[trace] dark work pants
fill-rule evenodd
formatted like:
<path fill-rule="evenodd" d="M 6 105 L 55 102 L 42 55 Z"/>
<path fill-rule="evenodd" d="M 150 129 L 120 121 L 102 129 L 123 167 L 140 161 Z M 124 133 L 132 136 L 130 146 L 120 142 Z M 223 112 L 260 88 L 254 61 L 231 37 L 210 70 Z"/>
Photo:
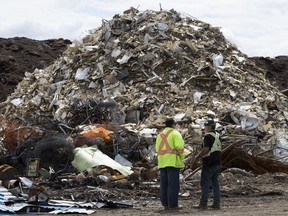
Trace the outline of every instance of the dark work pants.
<path fill-rule="evenodd" d="M 160 171 L 160 198 L 162 205 L 170 208 L 177 207 L 178 205 L 178 195 L 180 188 L 179 181 L 179 177 L 180 169 L 178 168 L 171 167 L 167 167 L 165 168 L 161 168 Z"/>
<path fill-rule="evenodd" d="M 219 179 L 219 175 L 221 171 L 221 165 L 213 165 L 215 166 L 211 166 L 203 168 L 201 174 L 201 185 L 202 191 L 200 201 L 200 206 L 203 207 L 207 207 L 209 191 L 211 185 L 212 186 L 213 198 L 213 205 L 219 207 L 220 205 L 220 190 Z"/>

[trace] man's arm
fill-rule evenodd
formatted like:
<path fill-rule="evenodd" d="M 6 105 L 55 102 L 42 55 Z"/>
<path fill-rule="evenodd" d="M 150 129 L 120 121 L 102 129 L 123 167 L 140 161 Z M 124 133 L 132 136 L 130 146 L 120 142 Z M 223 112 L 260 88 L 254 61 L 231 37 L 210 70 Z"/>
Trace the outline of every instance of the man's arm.
<path fill-rule="evenodd" d="M 209 147 L 203 147 L 201 150 L 196 156 L 194 160 L 195 162 L 199 160 L 199 158 L 201 158 L 209 152 Z"/>
<path fill-rule="evenodd" d="M 214 142 L 214 137 L 213 137 L 210 135 L 206 135 L 204 138 L 204 145 L 199 153 L 196 155 L 195 160 L 196 161 L 200 158 L 201 158 L 209 152 Z"/>
<path fill-rule="evenodd" d="M 175 150 L 176 150 L 178 155 L 183 154 L 184 150 L 184 140 L 181 134 L 179 133 L 181 132 L 175 131 L 174 138 L 174 142 Z"/>

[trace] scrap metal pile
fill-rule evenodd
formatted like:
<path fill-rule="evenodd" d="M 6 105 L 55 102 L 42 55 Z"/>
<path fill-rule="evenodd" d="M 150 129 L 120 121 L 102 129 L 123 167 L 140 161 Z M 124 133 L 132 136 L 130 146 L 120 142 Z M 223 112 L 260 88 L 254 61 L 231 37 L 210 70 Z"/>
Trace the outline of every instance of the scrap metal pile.
<path fill-rule="evenodd" d="M 266 80 L 262 70 L 255 66 L 253 62 L 234 45 L 226 40 L 219 29 L 197 19 L 174 11 L 154 11 L 148 10 L 141 12 L 134 8 L 130 8 L 121 15 L 116 15 L 110 20 L 103 20 L 101 27 L 89 31 L 83 39 L 74 41 L 68 48 L 62 57 L 58 58 L 53 64 L 43 70 L 36 69 L 33 73 L 26 73 L 25 77 L 18 85 L 16 90 L 1 105 L 3 153 L 11 153 L 14 148 L 38 145 L 44 137 L 63 135 L 68 141 L 62 142 L 67 146 L 82 147 L 87 144 L 87 148 L 75 149 L 66 148 L 65 155 L 74 151 L 73 166 L 80 171 L 87 171 L 91 174 L 98 172 L 105 166 L 118 171 L 118 176 L 110 170 L 110 177 L 119 180 L 128 176 L 135 180 L 151 179 L 155 172 L 153 160 L 154 139 L 158 131 L 162 129 L 164 120 L 167 116 L 172 117 L 178 122 L 178 128 L 185 140 L 187 150 L 192 150 L 199 147 L 203 136 L 202 131 L 203 121 L 209 116 L 217 119 L 217 129 L 221 134 L 228 153 L 231 145 L 237 150 L 242 152 L 239 156 L 247 154 L 252 157 L 264 156 L 269 159 L 284 162 L 288 160 L 288 139 L 287 135 L 288 107 L 288 98 Z M 80 162 L 88 155 L 96 155 L 104 159 L 84 167 Z M 125 161 L 125 166 L 120 167 L 107 157 L 113 158 L 118 156 L 118 163 Z M 43 147 L 39 154 L 41 166 L 41 153 L 48 147 Z M 236 164 L 231 162 L 228 154 L 227 165 Z M 89 130 L 91 135 L 82 135 Z M 102 161 L 110 162 L 102 165 Z M 133 176 L 137 172 L 140 176 Z M 288 170 L 286 165 L 283 170 Z"/>

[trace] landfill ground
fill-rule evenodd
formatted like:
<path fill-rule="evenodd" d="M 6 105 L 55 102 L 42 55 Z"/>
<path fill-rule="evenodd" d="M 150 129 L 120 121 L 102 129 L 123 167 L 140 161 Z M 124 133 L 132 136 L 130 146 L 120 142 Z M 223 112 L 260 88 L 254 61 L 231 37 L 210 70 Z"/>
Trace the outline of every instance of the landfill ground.
<path fill-rule="evenodd" d="M 175 211 L 161 211 L 161 207 L 159 202 L 155 201 L 149 203 L 149 206 L 141 207 L 142 206 L 137 206 L 131 209 L 120 209 L 98 210 L 90 215 L 104 216 L 125 215 L 129 216 L 140 215 L 145 215 L 149 216 L 156 215 L 212 215 L 216 216 L 221 215 L 227 216 L 234 215 L 249 215 L 253 216 L 272 215 L 287 215 L 288 210 L 287 203 L 287 197 L 266 197 L 252 198 L 248 199 L 244 197 L 227 198 L 223 198 L 224 203 L 221 210 L 202 210 L 202 211 L 192 208 L 191 200 L 179 200 L 184 206 L 183 210 Z M 68 214 L 77 216 L 83 214 Z M 50 214 L 35 214 L 38 215 L 52 215 Z"/>
<path fill-rule="evenodd" d="M 121 215 L 126 215 L 130 216 L 135 215 L 201 215 L 264 215 L 288 215 L 288 209 L 287 203 L 288 193 L 287 185 L 288 179 L 288 175 L 283 173 L 266 174 L 255 176 L 246 176 L 242 174 L 234 174 L 227 172 L 223 172 L 220 177 L 221 183 L 222 203 L 221 210 L 214 210 L 210 209 L 206 210 L 201 210 L 193 208 L 193 206 L 198 204 L 200 194 L 200 190 L 198 176 L 195 176 L 190 180 L 182 184 L 181 187 L 180 194 L 191 194 L 186 197 L 180 196 L 179 203 L 183 208 L 178 211 L 163 211 L 158 197 L 155 197 L 155 193 L 148 190 L 142 192 L 144 197 L 138 195 L 138 199 L 128 199 L 133 197 L 140 192 L 135 187 L 135 191 L 128 189 L 117 190 L 120 196 L 125 192 L 127 201 L 133 201 L 133 208 L 117 208 L 113 209 L 109 208 L 102 208 L 95 211 L 96 212 L 90 215 L 104 216 Z M 77 188 L 72 189 L 68 189 L 63 193 L 78 195 L 81 191 L 88 195 L 89 191 Z M 55 198 L 57 198 L 57 194 L 62 197 L 63 191 L 58 192 L 54 191 L 53 193 Z M 209 202 L 211 203 L 212 197 L 210 197 Z M 69 214 L 72 215 L 81 215 L 79 214 Z M 152 197 L 148 197 L 150 193 Z M 38 214 L 42 216 L 46 214 Z"/>
<path fill-rule="evenodd" d="M 254 215 L 287 215 L 288 211 L 287 202 L 287 197 L 271 196 L 273 197 L 253 197 L 249 198 L 245 197 L 223 198 L 223 206 L 221 210 L 200 210 L 192 208 L 192 200 L 180 200 L 180 203 L 185 207 L 181 210 L 177 211 L 158 211 L 162 209 L 161 208 L 160 203 L 156 201 L 149 203 L 149 206 L 143 207 L 135 207 L 132 209 L 100 210 L 91 215 L 105 216 L 120 215 L 145 215 L 149 216 L 156 215 L 215 215 Z"/>
<path fill-rule="evenodd" d="M 223 208 L 220 210 L 208 210 L 202 211 L 192 208 L 190 200 L 181 200 L 181 203 L 185 206 L 183 210 L 177 211 L 159 211 L 160 207 L 159 202 L 155 202 L 151 203 L 151 206 L 141 207 L 136 207 L 132 209 L 126 209 L 104 210 L 99 210 L 91 215 L 103 216 L 122 215 L 132 216 L 137 215 L 146 215 L 148 216 L 157 215 L 213 215 L 215 216 L 222 215 L 226 216 L 231 215 L 262 215 L 287 215 L 288 209 L 286 206 L 287 202 L 287 198 L 272 197 L 267 199 L 265 198 L 255 198 L 247 200 L 247 198 L 239 198 L 234 198 L 224 199 L 225 202 Z M 79 214 L 71 214 L 74 215 L 81 215 Z M 43 215 L 42 213 L 38 215 Z"/>

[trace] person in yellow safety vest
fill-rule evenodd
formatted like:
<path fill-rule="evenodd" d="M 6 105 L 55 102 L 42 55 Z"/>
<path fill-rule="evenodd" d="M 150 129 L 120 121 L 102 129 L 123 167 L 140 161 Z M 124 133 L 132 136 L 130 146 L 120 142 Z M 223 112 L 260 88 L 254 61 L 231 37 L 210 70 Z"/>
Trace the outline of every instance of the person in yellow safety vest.
<path fill-rule="evenodd" d="M 214 119 L 209 119 L 204 123 L 205 129 L 205 133 L 204 140 L 201 151 L 196 155 L 195 160 L 196 162 L 200 158 L 202 158 L 201 184 L 201 190 L 200 204 L 194 207 L 202 209 L 202 210 L 207 209 L 208 198 L 210 187 L 212 187 L 213 197 L 213 203 L 210 207 L 213 209 L 220 209 L 220 192 L 219 175 L 221 172 L 222 167 L 221 166 L 221 142 L 219 134 L 215 130 L 216 125 Z"/>
<path fill-rule="evenodd" d="M 156 139 L 156 150 L 158 163 L 158 167 L 160 171 L 160 198 L 161 202 L 164 207 L 164 210 L 177 210 L 181 208 L 178 205 L 178 195 L 180 188 L 179 176 L 180 174 L 180 169 L 185 167 L 183 160 L 184 158 L 184 141 L 180 132 L 175 129 L 176 122 L 171 118 L 165 119 L 166 128 L 160 133 L 158 135 Z"/>

